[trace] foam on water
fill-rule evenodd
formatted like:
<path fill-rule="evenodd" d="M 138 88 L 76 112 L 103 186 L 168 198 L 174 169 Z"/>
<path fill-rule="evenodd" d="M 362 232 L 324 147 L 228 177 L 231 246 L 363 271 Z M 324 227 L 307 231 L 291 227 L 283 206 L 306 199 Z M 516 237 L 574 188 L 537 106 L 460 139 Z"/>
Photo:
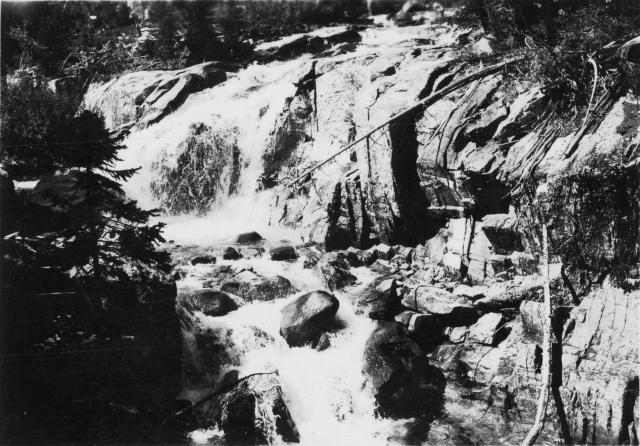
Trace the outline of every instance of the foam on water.
<path fill-rule="evenodd" d="M 289 409 L 301 436 L 301 445 L 386 445 L 398 432 L 402 431 L 407 420 L 393 420 L 380 418 L 375 415 L 376 404 L 371 390 L 365 387 L 362 369 L 362 359 L 366 342 L 376 323 L 367 317 L 356 315 L 350 301 L 349 293 L 335 293 L 341 302 L 337 317 L 339 327 L 330 334 L 331 348 L 320 352 L 308 347 L 290 348 L 279 333 L 282 307 L 299 295 L 270 302 L 253 302 L 223 317 L 202 317 L 202 323 L 213 328 L 221 324 L 232 329 L 232 339 L 241 356 L 240 376 L 246 376 L 252 373 L 278 371 L 279 378 Z M 249 327 L 257 327 L 274 338 L 275 342 L 266 344 L 255 340 L 253 330 Z M 280 269 L 272 267 L 270 272 L 292 277 L 291 273 L 304 274 L 294 266 Z M 196 442 L 196 436 L 202 444 L 211 441 L 204 432 L 200 431 L 191 436 Z M 305 281 L 311 284 L 318 279 L 307 269 Z M 362 280 L 364 271 L 356 271 Z"/>

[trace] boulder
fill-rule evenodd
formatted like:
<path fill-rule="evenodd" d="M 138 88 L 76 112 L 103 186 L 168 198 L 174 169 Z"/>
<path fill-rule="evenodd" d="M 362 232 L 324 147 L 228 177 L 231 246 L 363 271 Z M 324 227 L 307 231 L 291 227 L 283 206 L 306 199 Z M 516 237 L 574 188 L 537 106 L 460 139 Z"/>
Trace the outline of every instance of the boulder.
<path fill-rule="evenodd" d="M 212 255 L 201 255 L 194 257 L 191 261 L 192 266 L 193 265 L 202 264 L 215 264 L 216 262 L 216 257 Z"/>
<path fill-rule="evenodd" d="M 277 372 L 265 374 L 261 373 L 241 379 L 221 393 L 215 394 L 198 405 L 197 412 L 198 417 L 202 419 L 213 420 L 223 431 L 225 435 L 225 444 L 234 445 L 246 445 L 273 444 L 282 441 L 286 443 L 296 443 L 300 441 L 300 435 L 288 409 L 278 377 Z"/>
<path fill-rule="evenodd" d="M 397 293 L 399 276 L 390 276 L 388 275 L 377 278 L 360 293 L 356 297 L 355 302 L 358 309 L 372 319 L 377 320 L 393 320 L 394 316 L 402 311 L 402 306 L 400 302 L 400 298 Z"/>
<path fill-rule="evenodd" d="M 503 315 L 500 313 L 487 313 L 478 319 L 476 323 L 469 327 L 468 337 L 468 341 L 471 342 L 488 345 L 495 345 L 500 338 L 500 330 L 503 324 Z"/>
<path fill-rule="evenodd" d="M 257 244 L 265 239 L 258 233 L 254 231 L 239 234 L 236 238 L 236 243 L 243 245 Z"/>
<path fill-rule="evenodd" d="M 262 256 L 263 253 L 264 255 L 264 249 L 259 247 L 248 247 L 246 248 L 242 248 L 240 252 L 242 257 L 249 258 L 254 258 Z"/>
<path fill-rule="evenodd" d="M 222 257 L 223 259 L 228 260 L 236 260 L 242 258 L 242 254 L 240 254 L 237 250 L 232 247 L 226 247 L 224 251 Z"/>
<path fill-rule="evenodd" d="M 185 306 L 191 310 L 200 311 L 209 316 L 223 316 L 239 308 L 243 303 L 242 299 L 236 296 L 212 289 L 202 289 L 193 291 L 186 295 L 182 300 Z"/>
<path fill-rule="evenodd" d="M 295 250 L 292 246 L 288 245 L 281 245 L 283 246 L 278 246 L 271 249 L 270 252 L 271 260 L 278 261 L 294 260 L 297 259 L 297 254 Z"/>
<path fill-rule="evenodd" d="M 429 365 L 427 359 L 418 345 L 408 337 L 405 330 L 398 324 L 394 322 L 379 322 L 367 341 L 365 346 L 363 371 L 366 381 L 373 389 L 378 406 L 379 413 L 385 417 L 403 418 L 417 416 L 434 415 L 441 410 L 446 382 L 441 372 L 435 367 Z"/>
<path fill-rule="evenodd" d="M 269 301 L 291 295 L 296 291 L 289 280 L 281 276 L 276 275 L 272 276 L 262 276 L 248 270 L 240 272 L 234 276 L 223 280 L 217 283 L 221 290 L 239 296 L 246 301 Z"/>
<path fill-rule="evenodd" d="M 451 326 L 468 325 L 476 320 L 478 316 L 476 309 L 465 298 L 457 296 L 445 290 L 430 286 L 420 286 L 403 298 L 402 305 L 407 308 L 416 311 L 425 313 L 438 315 L 445 325 Z"/>
<path fill-rule="evenodd" d="M 319 290 L 315 290 L 298 297 L 288 304 L 282 310 L 282 316 L 280 332 L 290 346 L 302 346 L 308 343 L 316 342 L 320 335 L 331 328 L 334 322 L 337 311 L 339 307 L 339 301 L 331 294 L 325 291 Z"/>

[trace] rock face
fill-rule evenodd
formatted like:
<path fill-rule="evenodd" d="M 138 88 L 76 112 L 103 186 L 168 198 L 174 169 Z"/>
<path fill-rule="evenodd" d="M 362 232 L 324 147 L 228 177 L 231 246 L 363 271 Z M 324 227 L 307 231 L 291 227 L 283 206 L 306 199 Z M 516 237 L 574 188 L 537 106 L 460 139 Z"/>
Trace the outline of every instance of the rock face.
<path fill-rule="evenodd" d="M 297 298 L 283 308 L 280 333 L 285 339 L 290 346 L 302 346 L 308 343 L 313 342 L 324 332 L 331 328 L 340 303 L 334 296 L 327 292 L 318 290 L 309 292 Z"/>
<path fill-rule="evenodd" d="M 225 70 L 215 62 L 209 62 L 193 66 L 183 70 L 167 71 L 136 72 L 124 75 L 102 83 L 92 83 L 85 96 L 84 106 L 88 109 L 98 112 L 104 117 L 107 127 L 113 129 L 122 126 L 137 124 L 141 126 L 147 126 L 157 122 L 180 106 L 190 94 L 216 85 L 227 80 Z"/>
<path fill-rule="evenodd" d="M 638 398 L 638 326 L 636 322 L 640 316 L 639 292 L 627 293 L 615 288 L 604 288 L 592 292 L 564 318 L 557 311 L 555 335 L 562 343 L 554 343 L 552 360 L 556 367 L 553 380 L 561 397 L 566 415 L 566 425 L 575 442 L 587 442 L 591 444 L 619 444 L 636 441 L 636 430 L 640 417 L 640 402 Z M 520 306 L 520 314 L 511 320 L 498 313 L 487 313 L 468 329 L 467 342 L 459 343 L 458 335 L 449 334 L 451 342 L 442 344 L 431 354 L 431 358 L 452 380 L 474 389 L 474 397 L 491 405 L 503 400 L 502 410 L 512 414 L 519 413 L 523 420 L 533 420 L 539 389 L 542 352 L 539 346 L 541 341 L 541 317 L 539 313 L 540 303 L 524 300 Z M 555 415 L 542 434 L 550 436 L 561 428 Z"/>
<path fill-rule="evenodd" d="M 400 325 L 393 322 L 380 322 L 367 341 L 365 348 L 363 371 L 369 384 L 373 387 L 381 415 L 393 417 L 408 417 L 430 413 L 435 414 L 440 410 L 446 382 L 441 372 L 435 367 L 429 365 L 420 348 L 415 342 L 408 338 Z"/>

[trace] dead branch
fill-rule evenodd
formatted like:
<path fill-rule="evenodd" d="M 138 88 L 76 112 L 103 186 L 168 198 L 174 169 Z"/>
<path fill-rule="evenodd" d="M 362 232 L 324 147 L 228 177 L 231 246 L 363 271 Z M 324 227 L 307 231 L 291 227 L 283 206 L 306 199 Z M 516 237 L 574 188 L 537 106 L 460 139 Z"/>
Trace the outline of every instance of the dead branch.
<path fill-rule="evenodd" d="M 294 185 L 309 174 L 323 166 L 338 156 L 369 137 L 374 133 L 390 123 L 395 121 L 413 112 L 422 107 L 426 107 L 436 102 L 449 94 L 474 81 L 485 77 L 491 74 L 496 73 L 508 66 L 524 60 L 524 56 L 508 60 L 478 71 L 466 76 L 451 84 L 435 92 L 406 109 L 394 115 L 390 118 L 375 127 L 363 135 L 333 154 L 317 165 L 307 170 L 292 181 L 284 186 L 286 188 Z"/>

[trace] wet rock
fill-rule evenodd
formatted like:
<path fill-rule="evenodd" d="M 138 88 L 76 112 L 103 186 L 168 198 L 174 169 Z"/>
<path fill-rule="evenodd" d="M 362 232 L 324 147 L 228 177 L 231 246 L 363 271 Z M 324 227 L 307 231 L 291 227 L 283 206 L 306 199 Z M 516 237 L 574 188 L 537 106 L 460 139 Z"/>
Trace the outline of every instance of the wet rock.
<path fill-rule="evenodd" d="M 191 261 L 192 266 L 193 265 L 202 264 L 215 264 L 216 262 L 216 257 L 212 255 L 201 255 L 194 257 Z"/>
<path fill-rule="evenodd" d="M 105 82 L 95 82 L 90 85 L 84 99 L 84 105 L 88 110 L 95 111 L 104 116 L 107 127 L 113 129 L 122 125 L 134 123 L 139 123 L 146 126 L 157 122 L 183 104 L 190 94 L 212 87 L 226 80 L 227 76 L 224 69 L 215 62 L 206 62 L 182 70 L 168 71 L 143 71 L 125 74 Z"/>
<path fill-rule="evenodd" d="M 198 407 L 198 414 L 201 419 L 212 420 L 224 431 L 226 444 L 235 445 L 275 444 L 278 440 L 274 434 L 279 435 L 286 443 L 297 443 L 300 439 L 299 433 L 286 404 L 277 373 L 261 373 L 256 375 L 242 378 L 231 388 L 208 399 Z"/>
<path fill-rule="evenodd" d="M 328 287 L 332 290 L 355 284 L 358 279 L 349 272 L 350 266 L 347 260 L 347 255 L 345 251 L 334 252 L 328 253 L 319 261 L 318 266 L 326 282 Z"/>
<path fill-rule="evenodd" d="M 241 256 L 247 258 L 253 258 L 260 257 L 264 254 L 265 250 L 263 248 L 255 247 L 249 247 L 247 248 L 242 248 L 240 252 Z"/>
<path fill-rule="evenodd" d="M 259 243 L 265 239 L 258 233 L 253 231 L 239 234 L 236 238 L 236 243 L 243 245 L 249 245 Z"/>
<path fill-rule="evenodd" d="M 468 341 L 488 345 L 495 345 L 497 340 L 499 339 L 499 332 L 503 324 L 503 315 L 500 313 L 488 313 L 479 318 L 477 322 L 469 327 L 468 336 Z"/>
<path fill-rule="evenodd" d="M 367 381 L 373 387 L 379 411 L 382 416 L 389 417 L 410 417 L 420 415 L 435 414 L 441 410 L 443 394 L 446 382 L 441 372 L 435 367 L 429 365 L 427 360 L 419 346 L 407 336 L 405 331 L 399 324 L 392 322 L 380 322 L 367 341 L 365 346 L 363 371 Z"/>
<path fill-rule="evenodd" d="M 272 276 L 262 276 L 248 270 L 245 270 L 228 279 L 219 282 L 220 290 L 232 293 L 249 302 L 257 300 L 260 301 L 269 301 L 280 298 L 289 296 L 296 291 L 289 280 L 281 276 L 276 275 Z"/>
<path fill-rule="evenodd" d="M 278 261 L 294 260 L 297 259 L 297 254 L 295 250 L 292 246 L 284 245 L 282 246 L 278 246 L 271 249 L 270 252 L 271 260 Z"/>
<path fill-rule="evenodd" d="M 323 351 L 329 348 L 331 345 L 330 339 L 326 333 L 322 333 L 324 334 L 321 334 L 317 341 L 313 343 L 312 348 L 313 348 L 318 351 Z"/>
<path fill-rule="evenodd" d="M 372 319 L 377 320 L 392 320 L 396 314 L 403 310 L 397 290 L 399 286 L 398 281 L 401 276 L 395 276 L 384 276 L 377 278 L 360 293 L 356 298 L 356 304 L 359 310 Z"/>
<path fill-rule="evenodd" d="M 226 260 L 236 260 L 242 258 L 242 254 L 241 254 L 236 250 L 232 247 L 226 247 L 224 251 L 222 257 Z"/>
<path fill-rule="evenodd" d="M 429 353 L 445 340 L 444 333 L 445 326 L 441 317 L 437 315 L 416 313 L 411 318 L 407 326 L 407 330 L 411 339 L 417 343 L 425 353 Z"/>
<path fill-rule="evenodd" d="M 478 313 L 467 299 L 460 297 L 442 289 L 430 286 L 420 286 L 403 298 L 402 303 L 404 307 L 415 311 L 432 314 L 439 315 L 442 321 L 447 325 L 453 326 L 460 325 L 468 325 L 477 319 Z"/>
<path fill-rule="evenodd" d="M 319 290 L 315 290 L 307 293 L 293 300 L 282 309 L 282 316 L 280 332 L 290 346 L 302 346 L 310 342 L 314 342 L 321 334 L 331 328 L 334 322 L 339 305 L 339 301 L 331 294 L 325 291 Z"/>
<path fill-rule="evenodd" d="M 186 295 L 182 301 L 190 310 L 200 311 L 208 316 L 222 316 L 239 308 L 243 303 L 241 298 L 223 292 L 212 289 L 203 289 L 193 291 Z"/>

